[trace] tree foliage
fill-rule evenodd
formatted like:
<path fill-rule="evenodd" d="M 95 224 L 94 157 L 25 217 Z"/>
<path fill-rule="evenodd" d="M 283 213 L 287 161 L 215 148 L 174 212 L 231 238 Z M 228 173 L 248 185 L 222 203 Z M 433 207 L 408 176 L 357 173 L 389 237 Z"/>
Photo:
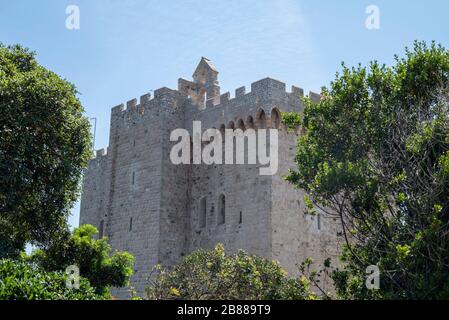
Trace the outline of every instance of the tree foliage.
<path fill-rule="evenodd" d="M 43 270 L 35 265 L 23 262 L 4 259 L 0 261 L 0 300 L 100 300 L 103 298 L 96 294 L 94 290 L 90 285 L 88 279 L 80 278 L 78 289 L 74 288 L 68 288 L 66 284 L 67 275 L 61 272 L 47 272 Z"/>
<path fill-rule="evenodd" d="M 256 256 L 249 255 L 242 250 L 234 255 L 226 255 L 222 245 L 218 245 L 212 251 L 199 250 L 187 256 L 176 266 L 171 270 L 166 270 L 159 266 L 155 268 L 157 272 L 151 285 L 146 290 L 147 299 L 178 299 L 201 300 L 230 300 L 234 299 L 251 300 L 278 299 L 294 299 L 299 300 L 316 298 L 309 290 L 309 284 L 305 278 L 295 279 L 289 278 L 276 262 L 266 260 Z"/>
<path fill-rule="evenodd" d="M 333 272 L 338 293 L 345 298 L 422 299 L 449 298 L 449 114 L 448 110 L 449 88 L 449 52 L 441 46 L 416 42 L 412 51 L 407 49 L 404 58 L 396 57 L 396 64 L 390 68 L 373 61 L 369 67 L 346 68 L 343 64 L 343 70 L 331 84 L 329 89 L 323 88 L 322 100 L 317 104 L 308 99 L 302 121 L 305 132 L 299 139 L 296 159 L 297 169 L 290 172 L 287 180 L 308 192 L 315 205 L 338 217 L 342 225 L 342 235 L 346 241 L 343 257 L 346 269 Z M 365 284 L 365 269 L 371 265 L 377 265 L 380 269 L 381 288 L 377 291 L 367 290 Z"/>
<path fill-rule="evenodd" d="M 95 288 L 95 292 L 106 297 L 110 297 L 109 287 L 122 287 L 127 285 L 133 272 L 134 257 L 127 252 L 117 252 L 110 254 L 111 248 L 106 238 L 96 240 L 94 236 L 98 234 L 98 230 L 94 226 L 88 225 L 84 225 L 75 229 L 72 236 L 64 241 L 54 244 L 46 250 L 37 250 L 27 259 L 37 264 L 47 271 L 56 271 L 65 270 L 68 266 L 75 265 L 79 268 L 81 276 L 89 280 L 90 284 Z"/>
<path fill-rule="evenodd" d="M 8 233 L 8 230 L 2 229 L 2 231 L 0 231 L 0 259 L 17 259 L 20 257 L 21 251 L 23 248 L 23 243 L 14 235 L 10 233 Z M 0 224 L 0 229 L 1 227 L 1 222 Z"/>
<path fill-rule="evenodd" d="M 83 109 L 77 97 L 77 92 L 74 86 L 38 64 L 33 53 L 19 45 L 7 47 L 0 45 L 0 237 L 9 244 L 1 247 L 0 256 L 9 256 L 24 248 L 26 242 L 31 242 L 36 245 L 45 246 L 58 238 L 60 233 L 67 231 L 67 219 L 69 212 L 79 193 L 79 183 L 82 172 L 91 154 L 90 124 L 87 118 L 83 116 Z"/>

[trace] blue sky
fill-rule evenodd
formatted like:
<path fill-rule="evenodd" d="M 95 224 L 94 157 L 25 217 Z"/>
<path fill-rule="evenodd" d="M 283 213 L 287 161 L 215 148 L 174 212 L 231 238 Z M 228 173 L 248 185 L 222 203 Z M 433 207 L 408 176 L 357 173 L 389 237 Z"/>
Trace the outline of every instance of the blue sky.
<path fill-rule="evenodd" d="M 368 1 L 356 0 L 244 0 L 218 1 L 83 0 L 16 0 L 12 1 L 0 0 L 0 41 L 6 44 L 20 43 L 36 51 L 39 62 L 76 85 L 87 115 L 98 119 L 96 142 L 97 150 L 108 145 L 110 108 L 121 103 L 163 86 L 176 88 L 179 76 L 189 79 L 202 55 L 211 59 L 220 71 L 219 76 L 222 92 L 229 91 L 268 76 L 284 81 L 289 85 L 297 85 L 309 90 L 317 91 L 332 80 L 342 61 L 349 65 L 364 64 L 374 59 L 388 64 L 392 64 L 394 54 L 402 54 L 405 46 L 411 46 L 415 39 L 428 41 L 435 40 L 449 48 L 449 2 L 445 0 L 372 0 Z M 380 10 L 380 30 L 369 30 L 365 27 L 366 7 L 375 4 Z M 67 5 L 77 5 L 80 10 L 80 30 L 68 30 L 65 25 Z M 79 208 L 77 204 L 69 221 L 73 227 L 78 225 Z"/>

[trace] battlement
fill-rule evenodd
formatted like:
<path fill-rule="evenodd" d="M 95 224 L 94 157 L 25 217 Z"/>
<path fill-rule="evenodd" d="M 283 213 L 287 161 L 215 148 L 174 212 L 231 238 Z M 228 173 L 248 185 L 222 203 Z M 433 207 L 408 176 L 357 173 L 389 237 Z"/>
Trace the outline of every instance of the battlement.
<path fill-rule="evenodd" d="M 242 100 L 255 97 L 263 98 L 269 98 L 273 96 L 290 96 L 296 98 L 300 98 L 304 96 L 304 89 L 296 86 L 292 86 L 290 91 L 287 91 L 285 83 L 271 78 L 265 78 L 254 82 L 250 85 L 251 91 L 248 92 L 246 87 L 244 86 L 235 89 L 234 97 L 231 97 L 230 91 L 222 94 L 216 99 L 207 101 L 206 108 L 217 108 L 224 107 L 228 104 L 235 104 Z M 165 87 L 163 87 L 154 91 L 154 97 L 149 93 L 142 95 L 139 100 L 135 98 L 116 106 L 111 109 L 112 116 L 120 116 L 134 114 L 138 114 L 142 115 L 144 112 L 144 106 L 148 105 L 152 103 L 158 104 L 158 103 L 168 99 L 183 97 L 190 100 L 194 104 L 196 103 L 189 97 L 177 90 L 172 89 Z M 310 92 L 309 97 L 315 101 L 320 99 L 320 94 Z M 217 103 L 213 103 L 215 100 Z"/>
<path fill-rule="evenodd" d="M 107 157 L 108 155 L 108 148 L 101 148 L 103 149 L 96 150 L 93 155 L 93 159 L 92 157 L 91 161 L 99 161 Z"/>
<path fill-rule="evenodd" d="M 266 94 L 272 92 L 286 92 L 286 84 L 280 81 L 270 78 L 266 78 L 261 80 L 260 80 L 251 84 L 251 91 L 257 94 Z"/>
<path fill-rule="evenodd" d="M 152 104 L 156 105 L 161 102 L 173 99 L 177 99 L 182 96 L 179 91 L 171 89 L 166 87 L 162 87 L 154 91 L 154 97 L 152 97 L 150 93 L 147 93 L 141 96 L 140 96 L 139 100 L 136 98 L 130 100 L 125 103 L 120 104 L 116 106 L 111 109 L 111 113 L 112 117 L 117 117 L 133 114 L 138 114 L 143 115 L 145 107 L 148 107 Z"/>
<path fill-rule="evenodd" d="M 320 94 L 310 91 L 309 93 L 309 97 L 313 102 L 318 103 L 321 101 L 321 94 Z"/>
<path fill-rule="evenodd" d="M 222 114 L 220 110 L 228 110 L 226 114 L 237 114 L 236 108 L 243 109 L 254 107 L 268 107 L 265 111 L 269 116 L 271 110 L 268 106 L 275 102 L 281 102 L 288 106 L 299 106 L 296 110 L 300 110 L 301 100 L 305 95 L 304 89 L 293 85 L 288 91 L 286 83 L 269 77 L 253 82 L 249 87 L 243 86 L 236 88 L 232 97 L 230 92 L 221 94 L 217 79 L 218 71 L 210 65 L 210 61 L 203 58 L 193 77 L 193 81 L 178 78 L 178 89 L 176 90 L 165 87 L 160 88 L 154 91 L 154 97 L 148 93 L 143 95 L 139 98 L 135 98 L 112 108 L 111 125 L 119 130 L 123 128 L 130 128 L 136 124 L 158 116 L 162 112 L 176 110 L 176 112 L 184 112 L 186 118 L 194 117 L 201 118 L 204 111 L 209 110 L 215 115 Z M 308 96 L 312 101 L 319 102 L 321 95 L 310 91 Z"/>
<path fill-rule="evenodd" d="M 101 149 L 96 151 L 96 157 L 102 157 L 107 155 L 107 148 L 103 148 Z"/>
<path fill-rule="evenodd" d="M 123 103 L 116 106 L 111 109 L 112 116 L 113 115 L 118 115 L 123 113 L 127 111 L 135 111 L 139 109 L 142 106 L 146 104 L 153 99 L 151 99 L 151 95 L 152 94 L 148 93 L 143 95 L 140 98 L 140 102 L 139 104 L 137 98 L 132 99 L 126 102 L 126 107 Z"/>
<path fill-rule="evenodd" d="M 163 87 L 154 91 L 154 98 L 157 100 L 163 99 L 169 97 L 178 97 L 179 95 L 179 91 L 171 89 L 166 87 Z"/>
<path fill-rule="evenodd" d="M 192 104 L 196 106 L 198 110 L 221 107 L 229 103 L 238 103 L 239 98 L 243 100 L 258 97 L 258 101 L 262 100 L 277 99 L 285 97 L 294 98 L 300 98 L 304 96 L 304 89 L 292 85 L 291 92 L 287 92 L 285 83 L 269 77 L 262 79 L 251 84 L 249 93 L 244 85 L 236 89 L 233 99 L 229 92 L 220 95 L 220 87 L 218 81 L 218 71 L 207 58 L 202 58 L 193 76 L 193 80 L 187 80 L 182 78 L 178 79 L 178 92 L 183 96 L 189 99 Z"/>
<path fill-rule="evenodd" d="M 286 83 L 270 78 L 265 78 L 255 82 L 250 85 L 251 91 L 248 92 L 246 86 L 242 86 L 234 90 L 234 96 L 232 97 L 230 92 L 223 93 L 216 100 L 219 102 L 215 104 L 210 103 L 206 104 L 206 108 L 223 108 L 229 104 L 235 105 L 259 98 L 259 100 L 269 99 L 273 97 L 278 98 L 285 96 L 297 99 L 304 97 L 304 89 L 296 86 L 292 86 L 290 91 L 286 90 Z"/>

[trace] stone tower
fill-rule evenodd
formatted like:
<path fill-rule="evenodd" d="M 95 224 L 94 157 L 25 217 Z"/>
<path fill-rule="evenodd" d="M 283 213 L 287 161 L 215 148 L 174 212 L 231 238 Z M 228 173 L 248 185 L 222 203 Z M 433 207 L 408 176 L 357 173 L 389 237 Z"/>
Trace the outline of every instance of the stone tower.
<path fill-rule="evenodd" d="M 210 60 L 202 58 L 193 75 L 193 81 L 178 79 L 178 90 L 163 88 L 154 91 L 154 98 L 148 94 L 128 102 L 112 108 L 109 147 L 98 151 L 85 172 L 81 205 L 80 224 L 91 224 L 99 228 L 101 237 L 107 236 L 114 250 L 127 250 L 135 256 L 135 272 L 131 280 L 133 287 L 142 294 L 154 265 L 161 264 L 169 267 L 177 263 L 185 255 L 199 248 L 211 248 L 221 242 L 230 253 L 241 249 L 279 262 L 291 275 L 297 272 L 297 265 L 312 255 L 318 263 L 337 254 L 335 222 L 319 214 L 315 217 L 304 215 L 303 191 L 295 189 L 281 178 L 294 166 L 297 133 L 287 131 L 280 121 L 280 112 L 303 111 L 303 90 L 295 86 L 287 93 L 285 83 L 269 78 L 252 83 L 250 93 L 243 87 L 237 89 L 233 98 L 228 93 L 220 94 L 217 70 Z M 174 165 L 170 159 L 170 150 L 175 143 L 169 141 L 172 130 L 183 128 L 191 133 L 193 121 L 201 121 L 202 129 L 247 129 L 274 128 L 279 130 L 279 170 L 275 176 L 261 176 L 259 172 L 260 164 Z M 120 298 L 130 297 L 125 288 L 113 292 Z M 319 95 L 311 93 L 312 99 L 319 99 Z"/>

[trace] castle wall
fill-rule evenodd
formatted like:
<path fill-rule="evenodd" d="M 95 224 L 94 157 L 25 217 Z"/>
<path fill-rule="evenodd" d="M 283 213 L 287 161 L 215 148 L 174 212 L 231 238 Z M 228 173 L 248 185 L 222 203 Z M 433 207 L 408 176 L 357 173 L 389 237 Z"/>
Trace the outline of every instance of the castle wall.
<path fill-rule="evenodd" d="M 111 188 L 113 192 L 109 210 L 107 235 L 114 250 L 126 250 L 133 254 L 135 258 L 134 274 L 131 280 L 132 284 L 138 292 L 142 292 L 147 282 L 152 267 L 159 262 L 158 255 L 160 244 L 160 209 L 162 168 L 161 131 L 162 130 L 160 105 L 158 101 L 153 100 L 138 106 L 133 103 L 129 104 L 126 112 L 117 112 L 110 124 L 115 127 L 116 135 L 111 137 L 112 146 L 111 155 L 115 157 L 112 176 L 114 180 Z M 127 293 L 122 289 L 113 293 L 123 298 Z"/>
<path fill-rule="evenodd" d="M 321 270 L 326 259 L 330 258 L 334 266 L 338 264 L 338 256 L 340 244 L 337 235 L 339 224 L 335 219 L 328 216 L 316 207 L 316 216 L 304 214 L 308 211 L 303 199 L 306 194 L 303 190 L 296 189 L 282 178 L 288 173 L 289 169 L 296 169 L 295 160 L 297 134 L 288 133 L 284 126 L 280 130 L 280 140 L 284 142 L 279 147 L 280 168 L 278 172 L 272 179 L 272 210 L 271 214 L 272 220 L 272 259 L 279 261 L 280 265 L 293 276 L 300 276 L 299 267 L 308 257 L 313 259 L 311 270 Z M 332 291 L 332 283 L 328 276 L 323 274 L 320 280 L 321 289 Z"/>
<path fill-rule="evenodd" d="M 170 135 L 172 131 L 179 128 L 183 128 L 184 124 L 185 116 L 184 110 L 185 106 L 185 97 L 181 95 L 176 91 L 165 89 L 162 91 L 156 91 L 156 96 L 161 95 L 161 103 L 163 107 L 161 115 L 161 131 L 160 135 L 161 143 L 162 161 L 161 174 L 161 203 L 159 215 L 160 215 L 159 263 L 167 267 L 169 267 L 179 262 L 181 257 L 185 255 L 188 240 L 187 234 L 189 219 L 189 212 L 187 209 L 187 202 L 188 166 L 179 165 L 175 165 L 171 162 L 170 155 L 171 148 Z"/>
<path fill-rule="evenodd" d="M 80 217 L 80 225 L 89 224 L 99 227 L 103 216 L 106 215 L 109 196 L 109 191 L 108 189 L 110 182 L 109 158 L 104 149 L 98 151 L 95 158 L 89 162 L 88 168 L 84 171 L 83 188 L 83 196 L 81 200 L 81 204 L 80 209 L 83 214 Z"/>
<path fill-rule="evenodd" d="M 218 243 L 223 243 L 229 252 L 236 252 L 239 248 L 269 259 L 276 259 L 291 274 L 296 274 L 298 264 L 310 255 L 319 258 L 326 257 L 335 231 L 321 218 L 319 231 L 314 217 L 304 216 L 303 192 L 287 184 L 282 178 L 294 164 L 297 133 L 288 133 L 279 123 L 279 111 L 291 111 L 302 112 L 303 106 L 300 98 L 303 94 L 302 89 L 294 87 L 288 93 L 284 83 L 268 78 L 252 83 L 250 93 L 243 87 L 236 90 L 234 99 L 228 93 L 213 97 L 200 106 L 203 100 L 199 92 L 219 93 L 219 88 L 215 80 L 217 75 L 212 72 L 213 90 L 209 92 L 196 83 L 180 79 L 181 91 L 164 88 L 155 91 L 155 96 L 152 100 L 148 95 L 142 96 L 139 105 L 135 99 L 112 109 L 109 147 L 106 155 L 102 150 L 91 162 L 85 174 L 81 207 L 80 224 L 89 223 L 99 227 L 104 224 L 104 235 L 108 237 L 113 249 L 130 251 L 135 257 L 134 275 L 131 280 L 132 286 L 142 295 L 154 265 L 159 264 L 169 267 L 179 262 L 183 256 L 199 248 L 211 248 Z M 280 126 L 279 147 L 279 172 L 274 176 L 262 176 L 259 172 L 260 164 L 228 165 L 224 164 L 208 165 L 173 165 L 170 159 L 171 148 L 178 142 L 170 142 L 170 134 L 174 129 L 185 128 L 191 133 L 193 121 L 201 121 L 203 132 L 210 128 L 268 128 Z M 119 298 L 128 298 L 127 289 L 117 289 L 112 292 Z M 225 197 L 225 222 L 221 221 L 222 196 Z M 197 76 L 201 75 L 202 70 L 198 69 Z"/>
<path fill-rule="evenodd" d="M 190 236 L 189 251 L 201 248 L 211 248 L 219 243 L 223 243 L 229 252 L 235 252 L 239 249 L 243 249 L 258 255 L 269 258 L 271 248 L 270 229 L 270 210 L 271 206 L 269 194 L 270 190 L 269 178 L 258 176 L 258 166 L 240 165 L 218 165 L 209 167 L 193 166 L 192 170 L 190 198 L 191 218 L 191 231 Z M 206 198 L 206 206 L 207 218 L 205 227 L 201 227 L 199 222 L 200 208 L 200 202 L 202 198 Z M 225 198 L 225 224 L 220 224 L 219 219 L 221 202 L 220 198 L 223 194 Z"/>
<path fill-rule="evenodd" d="M 204 247 L 210 248 L 219 243 L 223 243 L 230 252 L 234 252 L 240 249 L 271 259 L 273 255 L 272 248 L 272 218 L 273 206 L 271 194 L 272 190 L 272 177 L 259 175 L 260 165 L 246 165 L 238 165 L 192 166 L 190 205 L 191 211 L 191 238 L 189 251 Z M 199 111 L 194 107 L 187 112 L 186 127 L 191 130 L 193 121 L 201 121 L 203 131 L 209 128 L 220 128 L 224 126 L 228 128 L 231 122 L 237 129 L 238 125 L 242 120 L 246 128 L 250 128 L 249 117 L 253 119 L 255 128 L 270 127 L 270 118 L 273 109 L 288 111 L 301 111 L 302 107 L 298 93 L 286 93 L 285 84 L 273 79 L 267 78 L 252 84 L 251 91 L 247 93 L 243 87 L 236 90 L 235 98 L 229 100 L 229 94 L 222 95 L 221 103 L 217 105 L 209 105 L 204 109 Z M 221 194 L 226 195 L 226 222 L 223 226 L 218 224 L 219 206 L 219 198 Z M 205 196 L 207 207 L 207 222 L 204 228 L 199 227 L 200 202 Z M 263 126 L 258 118 L 262 110 L 265 114 L 266 118 Z M 295 144 L 295 134 L 291 134 L 291 141 Z M 280 146 L 285 143 L 281 139 Z"/>

